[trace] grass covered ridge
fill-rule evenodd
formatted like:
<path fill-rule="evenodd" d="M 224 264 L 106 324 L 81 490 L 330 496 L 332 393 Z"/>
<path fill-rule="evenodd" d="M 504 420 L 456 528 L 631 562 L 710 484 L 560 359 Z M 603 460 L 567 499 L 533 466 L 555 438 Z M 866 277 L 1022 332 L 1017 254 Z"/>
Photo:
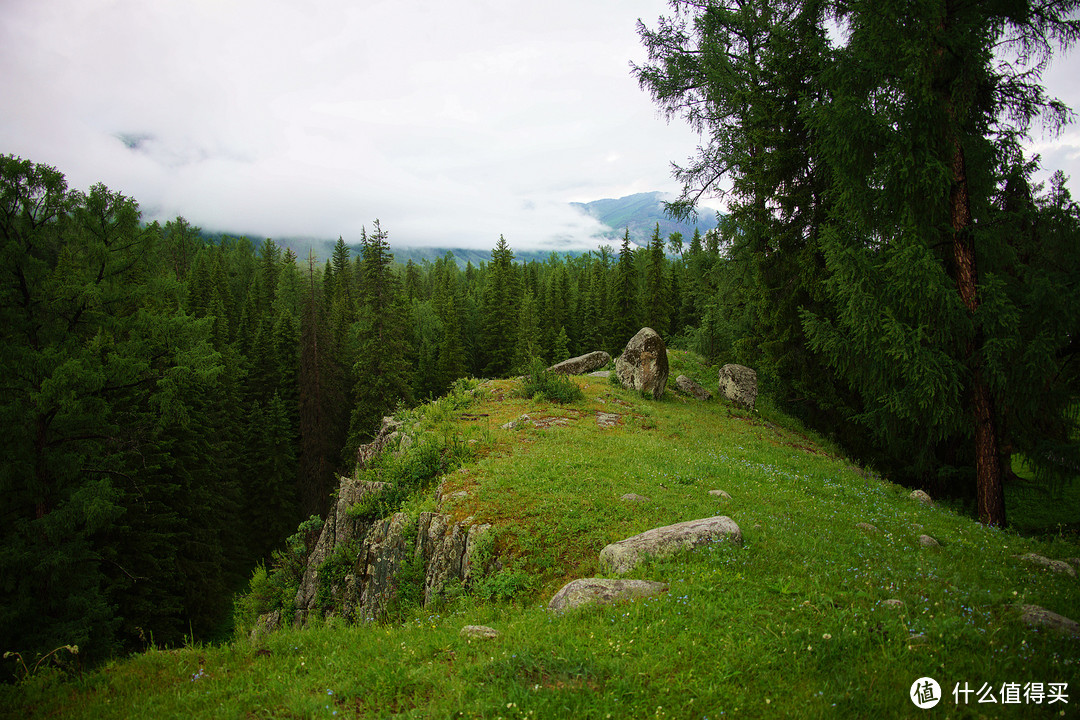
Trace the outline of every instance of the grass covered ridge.
<path fill-rule="evenodd" d="M 228 645 L 149 651 L 74 679 L 43 671 L 21 685 L 0 688 L 0 708 L 16 717 L 438 717 L 533 718 L 906 717 L 921 713 L 907 697 L 911 683 L 922 675 L 938 679 L 945 696 L 937 714 L 1053 716 L 1080 703 L 1080 642 L 1021 625 L 1018 606 L 1030 602 L 1077 619 L 1080 580 L 1027 565 L 1016 556 L 1032 551 L 1056 559 L 1080 556 L 1074 537 L 1029 537 L 987 528 L 940 506 L 926 507 L 907 498 L 909 492 L 851 464 L 833 447 L 767 407 L 748 413 L 716 400 L 703 404 L 672 392 L 655 402 L 592 377 L 573 378 L 584 396 L 567 404 L 522 398 L 519 380 L 485 382 L 469 407 L 435 406 L 413 418 L 474 448 L 476 458 L 442 476 L 444 497 L 463 489 L 469 495 L 442 506 L 455 518 L 492 523 L 490 554 L 502 563 L 468 593 L 457 593 L 436 607 L 405 609 L 391 622 L 350 627 L 335 621 L 303 630 L 286 629 L 254 642 L 243 637 Z M 653 599 L 553 616 L 543 606 L 566 580 L 599 575 L 597 556 L 604 545 L 650 528 L 720 514 L 730 516 L 743 531 L 743 547 L 720 543 L 640 567 L 627 576 L 669 582 L 670 591 Z M 973 687 L 1017 682 L 1069 683 L 1069 704 L 1012 706 L 954 705 L 952 687 L 966 682 Z M 671 351 L 672 379 L 681 371 L 716 392 L 716 371 L 681 353 Z M 469 624 L 492 625 L 502 634 L 495 640 L 466 640 L 458 632 Z M 436 508 L 430 490 L 410 497 L 402 508 L 411 515 Z M 916 540 L 922 533 L 935 537 L 942 547 L 924 549 Z M 526 414 L 534 421 L 511 430 L 501 426 Z M 619 501 L 625 492 L 646 496 L 647 504 Z M 598 424 L 600 414 L 619 415 L 613 428 Z M 713 488 L 728 491 L 730 501 L 707 494 Z M 865 532 L 856 523 L 872 523 L 879 532 Z"/>

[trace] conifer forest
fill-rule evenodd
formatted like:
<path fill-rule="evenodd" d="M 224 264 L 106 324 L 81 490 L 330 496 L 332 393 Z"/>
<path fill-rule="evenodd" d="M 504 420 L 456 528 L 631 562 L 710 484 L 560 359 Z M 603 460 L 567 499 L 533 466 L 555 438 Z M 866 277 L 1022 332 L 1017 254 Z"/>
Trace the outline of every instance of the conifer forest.
<path fill-rule="evenodd" d="M 183 218 L 148 223 L 136 200 L 98 184 L 84 191 L 69 188 L 62 170 L 9 154 L 0 159 L 0 647 L 33 654 L 76 642 L 88 663 L 142 648 L 229 637 L 234 596 L 307 517 L 326 514 L 339 475 L 349 473 L 358 447 L 373 438 L 384 414 L 444 394 L 458 377 L 506 377 L 599 349 L 616 356 L 641 326 L 656 329 L 670 347 L 696 351 L 710 362 L 754 366 L 771 401 L 896 482 L 956 498 L 985 524 L 1007 525 L 1001 489 L 1021 460 L 1050 489 L 1074 481 L 1080 467 L 1080 210 L 1060 173 L 1038 183 L 1039 162 L 1021 149 L 1035 122 L 1064 127 L 1072 111 L 1046 96 L 1037 78 L 993 54 L 1004 45 L 1037 66 L 1077 39 L 1077 2 L 927 3 L 748 0 L 673 4 L 670 17 L 638 31 L 650 58 L 632 72 L 664 112 L 701 130 L 704 144 L 676 174 L 684 190 L 670 211 L 686 217 L 701 197 L 723 194 L 729 208 L 715 232 L 634 242 L 516 262 L 512 238 L 490 238 L 491 261 L 461 265 L 450 251 L 434 262 L 395 261 L 392 229 L 373 219 L 359 237 L 339 238 L 328 257 L 300 256 L 272 239 L 208 235 Z"/>

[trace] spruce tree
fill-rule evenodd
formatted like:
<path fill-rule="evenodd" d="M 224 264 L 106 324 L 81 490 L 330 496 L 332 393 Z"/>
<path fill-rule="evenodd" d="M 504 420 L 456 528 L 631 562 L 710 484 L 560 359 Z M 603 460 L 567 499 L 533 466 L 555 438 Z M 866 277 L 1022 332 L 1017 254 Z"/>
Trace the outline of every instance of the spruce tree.
<path fill-rule="evenodd" d="M 620 351 L 641 327 L 641 321 L 639 317 L 638 286 L 634 255 L 627 228 L 624 234 L 618 257 L 612 303 L 614 311 L 613 334 L 613 347 Z"/>
<path fill-rule="evenodd" d="M 649 245 L 647 267 L 645 278 L 645 300 L 647 315 L 645 321 L 647 326 L 652 327 L 655 331 L 667 336 L 669 332 L 671 313 L 671 305 L 669 297 L 669 289 L 666 277 L 666 259 L 664 251 L 664 242 L 657 222 Z"/>
<path fill-rule="evenodd" d="M 142 228 L 137 203 L 98 184 L 85 194 L 68 191 L 63 176 L 54 169 L 5 155 L 0 158 L 0 334 L 5 372 L 0 402 L 4 464 L 0 465 L 0 490 L 8 514 L 0 534 L 0 572 L 6 580 L 0 591 L 0 644 L 33 654 L 74 642 L 92 662 L 130 641 L 137 625 L 151 631 L 164 620 L 156 608 L 170 613 L 179 606 L 202 631 L 220 607 L 197 606 L 185 585 L 199 578 L 170 573 L 169 559 L 178 557 L 208 508 L 224 507 L 225 490 L 202 484 L 211 466 L 199 399 L 213 395 L 220 359 L 208 343 L 212 324 L 183 312 L 185 289 L 177 282 L 175 268 L 159 261 L 172 255 L 157 224 Z M 184 491 L 191 475 L 212 493 L 199 497 Z M 211 585 L 220 572 L 207 573 Z"/>
<path fill-rule="evenodd" d="M 515 331 L 518 319 L 518 292 L 519 286 L 513 264 L 514 255 L 504 237 L 500 236 L 498 243 L 492 252 L 491 262 L 487 264 L 481 312 L 482 332 L 482 351 L 485 363 L 484 374 L 500 378 L 512 370 L 515 342 Z"/>
<path fill-rule="evenodd" d="M 518 320 L 512 367 L 514 373 L 525 373 L 529 371 L 535 361 L 541 358 L 540 337 L 540 325 L 536 307 L 536 300 L 531 290 L 526 290 L 519 305 Z"/>
<path fill-rule="evenodd" d="M 412 399 L 410 374 L 405 360 L 409 351 L 406 330 L 406 314 L 401 283 L 393 269 L 387 234 L 376 219 L 372 235 L 362 234 L 362 280 L 359 315 L 355 330 L 357 357 L 353 370 L 355 381 L 353 392 L 354 404 L 351 415 L 346 457 L 351 458 L 360 444 L 373 436 L 378 431 L 380 418 L 394 409 L 400 402 L 409 403 Z"/>
<path fill-rule="evenodd" d="M 332 332 L 323 295 L 324 283 L 311 252 L 306 272 L 302 314 L 298 377 L 300 452 L 298 460 L 297 493 L 302 517 L 326 514 L 342 457 L 349 422 L 348 395 L 343 369 L 333 356 Z"/>

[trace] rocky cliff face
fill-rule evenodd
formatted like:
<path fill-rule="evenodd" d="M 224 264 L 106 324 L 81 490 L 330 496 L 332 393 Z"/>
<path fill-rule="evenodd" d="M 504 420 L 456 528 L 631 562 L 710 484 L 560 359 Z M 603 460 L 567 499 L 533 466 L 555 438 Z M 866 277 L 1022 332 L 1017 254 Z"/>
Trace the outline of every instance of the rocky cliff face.
<path fill-rule="evenodd" d="M 312 614 L 337 615 L 352 621 L 372 621 L 383 615 L 397 596 L 401 571 L 408 562 L 423 579 L 423 600 L 425 604 L 438 598 L 454 580 L 466 585 L 474 574 L 479 542 L 490 526 L 474 524 L 471 518 L 453 523 L 449 515 L 435 512 L 422 512 L 416 521 L 401 512 L 380 520 L 366 521 L 351 516 L 347 510 L 370 494 L 380 492 L 387 486 L 383 483 L 341 478 L 336 502 L 329 512 L 317 542 L 310 554 L 296 597 L 295 624 L 304 624 Z M 383 429 L 371 446 L 389 450 L 388 436 L 400 432 L 400 427 L 384 420 Z M 361 466 L 375 454 L 368 445 L 359 452 Z"/>

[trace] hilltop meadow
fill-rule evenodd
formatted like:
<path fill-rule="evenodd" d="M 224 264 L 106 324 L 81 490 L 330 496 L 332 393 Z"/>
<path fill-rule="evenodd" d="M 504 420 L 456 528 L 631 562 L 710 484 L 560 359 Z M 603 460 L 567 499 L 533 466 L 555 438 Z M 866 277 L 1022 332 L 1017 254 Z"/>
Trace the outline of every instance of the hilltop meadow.
<path fill-rule="evenodd" d="M 237 637 L 228 643 L 156 647 L 81 675 L 46 667 L 21 684 L 0 688 L 0 704 L 15 717 L 483 717 L 487 718 L 622 717 L 907 717 L 919 711 L 908 697 L 913 681 L 926 675 L 939 681 L 948 715 L 1052 717 L 1072 706 L 1079 676 L 1077 638 L 1021 621 L 1021 606 L 1031 604 L 1066 614 L 1080 607 L 1080 581 L 1021 559 L 1028 552 L 1059 559 L 1080 556 L 1076 535 L 1046 532 L 1034 538 L 980 524 L 947 504 L 924 505 L 909 497 L 910 491 L 847 459 L 837 447 L 775 409 L 767 396 L 751 412 L 718 398 L 702 402 L 670 390 L 657 402 L 601 378 L 572 378 L 583 397 L 566 404 L 522 396 L 522 379 L 463 382 L 453 393 L 403 414 L 425 434 L 446 438 L 470 450 L 425 487 L 382 511 L 400 510 L 412 517 L 439 508 L 454 518 L 489 523 L 500 565 L 424 607 L 404 576 L 397 602 L 383 621 L 357 624 L 311 618 L 306 628 L 286 627 L 251 639 L 252 614 L 239 605 Z M 644 600 L 552 613 L 545 604 L 570 579 L 602 575 L 597 554 L 607 544 L 656 526 L 723 514 L 742 529 L 742 545 L 720 542 L 647 563 L 627 576 L 668 583 L 668 591 Z M 955 703 L 953 689 L 989 684 L 999 699 L 1004 684 L 1067 683 L 1068 705 L 1023 700 L 1016 706 Z M 715 370 L 691 353 L 672 351 L 672 375 L 688 374 L 716 393 Z M 1056 503 L 1052 521 L 1075 517 L 1080 498 L 1073 490 Z M 500 633 L 495 639 L 469 639 L 460 634 L 465 625 L 489 625 Z M 1025 513 L 1026 485 L 1009 494 L 1009 512 Z M 599 413 L 619 416 L 614 427 L 597 423 Z M 941 546 L 920 546 L 919 535 L 931 535 Z M 619 499 L 629 492 L 649 499 L 635 504 Z M 526 414 L 534 423 L 503 428 Z M 731 499 L 708 494 L 723 489 Z"/>

